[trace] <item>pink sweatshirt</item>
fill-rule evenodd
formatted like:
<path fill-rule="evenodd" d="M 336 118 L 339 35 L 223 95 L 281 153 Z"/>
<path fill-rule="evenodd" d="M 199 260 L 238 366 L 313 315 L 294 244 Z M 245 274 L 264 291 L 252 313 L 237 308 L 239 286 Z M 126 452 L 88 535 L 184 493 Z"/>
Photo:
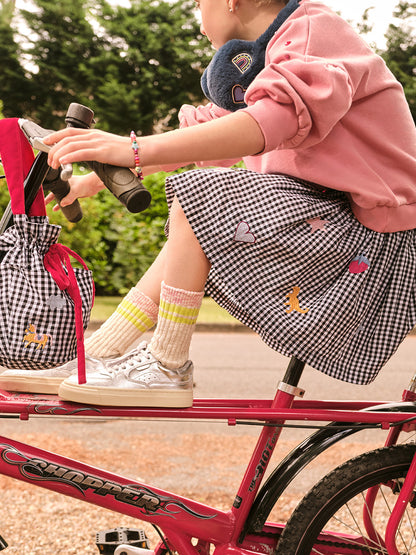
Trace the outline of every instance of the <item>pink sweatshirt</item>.
<path fill-rule="evenodd" d="M 264 134 L 265 148 L 261 154 L 244 158 L 246 168 L 263 173 L 283 173 L 348 193 L 354 214 L 363 225 L 378 232 L 391 232 L 416 228 L 416 130 L 401 86 L 383 62 L 345 21 L 324 5 L 312 0 L 303 0 L 302 5 L 286 20 L 267 46 L 265 67 L 248 88 L 245 95 L 247 107 L 243 110 L 256 120 Z M 211 103 L 197 108 L 187 105 L 180 110 L 181 128 L 224 116 L 227 112 Z M 237 160 L 227 160 L 203 165 L 232 165 Z"/>

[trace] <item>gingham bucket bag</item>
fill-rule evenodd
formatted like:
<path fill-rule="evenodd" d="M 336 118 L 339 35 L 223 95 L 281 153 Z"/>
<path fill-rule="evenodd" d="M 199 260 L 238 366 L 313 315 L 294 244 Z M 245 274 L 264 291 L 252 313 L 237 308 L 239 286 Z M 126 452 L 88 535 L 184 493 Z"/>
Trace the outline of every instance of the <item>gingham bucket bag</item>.
<path fill-rule="evenodd" d="M 34 158 L 32 149 L 18 126 L 18 119 L 2 119 L 0 123 L 0 152 L 10 196 L 14 225 L 8 228 L 0 237 L 0 251 L 2 258 L 0 265 L 0 365 L 9 368 L 29 369 L 33 370 L 51 368 L 78 357 L 81 381 L 85 381 L 85 355 L 83 339 L 84 331 L 88 325 L 94 296 L 94 285 L 91 273 L 78 255 L 57 241 L 61 227 L 49 223 L 46 213 L 42 186 L 40 188 L 28 214 L 25 214 L 24 189 L 24 177 L 30 168 Z M 82 268 L 72 268 L 70 257 L 77 258 Z"/>

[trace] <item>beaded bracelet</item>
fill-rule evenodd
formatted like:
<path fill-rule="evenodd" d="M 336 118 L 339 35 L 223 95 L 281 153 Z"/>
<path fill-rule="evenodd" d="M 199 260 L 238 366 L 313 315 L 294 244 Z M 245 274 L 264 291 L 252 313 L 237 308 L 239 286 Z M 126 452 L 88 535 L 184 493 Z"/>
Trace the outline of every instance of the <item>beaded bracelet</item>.
<path fill-rule="evenodd" d="M 132 145 L 131 147 L 134 153 L 135 170 L 140 181 L 143 181 L 144 176 L 143 175 L 142 169 L 140 164 L 139 151 L 139 147 L 137 141 L 136 135 L 134 131 L 131 131 L 130 136 Z"/>

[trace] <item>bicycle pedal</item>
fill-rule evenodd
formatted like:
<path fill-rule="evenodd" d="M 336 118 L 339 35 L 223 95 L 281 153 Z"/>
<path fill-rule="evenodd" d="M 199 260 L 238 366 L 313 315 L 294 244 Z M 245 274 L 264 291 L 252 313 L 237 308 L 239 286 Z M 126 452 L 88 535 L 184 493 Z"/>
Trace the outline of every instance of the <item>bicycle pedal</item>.
<path fill-rule="evenodd" d="M 122 545 L 118 547 L 114 553 L 114 555 L 154 555 L 154 551 L 135 547 L 126 545 Z"/>
<path fill-rule="evenodd" d="M 127 548 L 140 549 L 140 551 L 124 551 L 128 555 L 138 553 L 139 555 L 143 553 L 148 554 L 152 553 L 149 549 L 149 542 L 144 530 L 136 528 L 129 528 L 119 527 L 113 529 L 105 530 L 97 532 L 96 537 L 96 544 L 99 550 L 102 555 L 114 555 L 117 548 L 120 546 Z"/>

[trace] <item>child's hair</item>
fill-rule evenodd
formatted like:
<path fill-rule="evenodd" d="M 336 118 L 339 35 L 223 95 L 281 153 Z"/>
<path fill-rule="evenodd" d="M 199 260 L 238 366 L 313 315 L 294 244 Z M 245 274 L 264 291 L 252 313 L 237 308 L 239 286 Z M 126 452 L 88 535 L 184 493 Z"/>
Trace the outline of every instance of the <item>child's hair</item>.
<path fill-rule="evenodd" d="M 289 0 L 254 0 L 255 4 L 258 6 L 265 6 L 269 5 L 273 3 L 284 4 L 284 5 L 288 4 Z"/>

